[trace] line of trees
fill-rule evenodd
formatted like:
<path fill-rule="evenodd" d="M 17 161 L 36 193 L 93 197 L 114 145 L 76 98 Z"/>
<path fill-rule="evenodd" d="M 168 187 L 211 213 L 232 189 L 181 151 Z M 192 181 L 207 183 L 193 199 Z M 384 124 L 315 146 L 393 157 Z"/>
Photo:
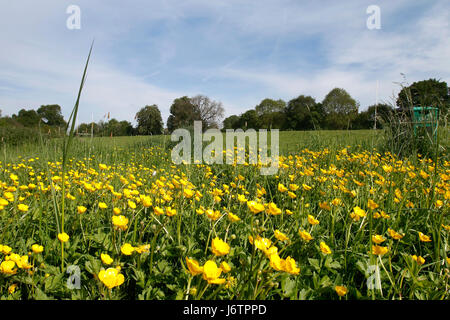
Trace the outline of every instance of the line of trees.
<path fill-rule="evenodd" d="M 359 112 L 359 103 L 345 90 L 341 88 L 333 88 L 321 102 L 317 102 L 313 97 L 301 95 L 287 102 L 268 98 L 261 101 L 257 106 L 240 114 L 227 117 L 223 122 L 223 129 L 251 128 L 255 129 L 308 130 L 326 129 L 331 130 L 356 129 L 373 129 L 376 122 L 376 128 L 382 128 L 390 113 L 395 111 L 393 107 L 384 103 L 370 106 L 364 111 Z M 397 110 L 403 110 L 415 106 L 434 106 L 439 108 L 440 118 L 445 122 L 448 116 L 450 101 L 449 91 L 447 83 L 434 79 L 430 79 L 412 83 L 412 85 L 403 87 L 398 96 L 396 103 Z"/>
<path fill-rule="evenodd" d="M 364 111 L 359 112 L 359 103 L 345 90 L 341 88 L 333 88 L 320 103 L 310 96 L 302 95 L 288 101 L 266 98 L 253 108 L 238 115 L 233 115 L 226 118 L 221 122 L 224 116 L 224 109 L 221 102 L 215 101 L 204 95 L 197 95 L 193 97 L 184 96 L 175 99 L 170 107 L 170 113 L 165 128 L 158 106 L 154 104 L 145 106 L 136 113 L 135 118 L 137 123 L 136 128 L 127 120 L 119 121 L 113 118 L 106 121 L 100 121 L 96 123 L 81 123 L 77 128 L 77 133 L 81 135 L 109 136 L 154 135 L 173 132 L 177 128 L 190 128 L 196 120 L 202 122 L 202 128 L 245 129 L 315 130 L 322 129 L 338 130 L 353 129 L 373 129 L 376 121 L 376 128 L 382 128 L 383 122 L 394 109 L 388 104 L 379 104 L 370 106 Z M 447 119 L 450 103 L 449 89 L 446 82 L 430 79 L 412 83 L 412 85 L 402 88 L 396 101 L 397 109 L 405 109 L 411 106 L 435 106 L 439 107 L 441 117 Z M 2 117 L 0 112 L 0 127 L 12 126 L 17 127 L 34 128 L 39 125 L 46 130 L 52 130 L 62 133 L 66 125 L 59 105 L 43 105 L 37 110 L 28 110 L 22 109 L 11 117 Z"/>
<path fill-rule="evenodd" d="M 390 105 L 382 104 L 375 106 L 370 106 L 367 111 L 358 112 L 359 104 L 343 89 L 339 88 L 335 88 L 328 93 L 322 102 L 317 102 L 313 97 L 309 96 L 301 95 L 287 102 L 281 100 L 265 99 L 253 109 L 251 109 L 239 115 L 233 115 L 227 118 L 223 122 L 223 129 L 251 128 L 277 129 L 284 130 L 309 130 L 328 129 L 332 130 L 355 129 L 368 129 L 374 127 L 375 117 L 375 108 L 377 112 L 377 120 L 381 117 L 386 116 L 391 109 Z"/>
<path fill-rule="evenodd" d="M 194 121 L 202 121 L 203 129 L 214 128 L 219 128 L 219 124 L 224 115 L 224 109 L 221 102 L 215 101 L 204 95 L 197 95 L 193 97 L 183 96 L 174 100 L 170 108 L 170 114 L 167 121 L 167 129 L 165 130 L 160 110 L 156 104 L 148 105 L 142 108 L 136 113 L 135 118 L 137 124 L 134 128 L 129 121 L 118 121 L 113 118 L 107 122 L 101 121 L 97 123 L 82 123 L 77 128 L 78 134 L 91 134 L 105 136 L 138 135 L 156 135 L 165 133 L 169 133 L 178 128 L 188 128 L 192 126 Z"/>

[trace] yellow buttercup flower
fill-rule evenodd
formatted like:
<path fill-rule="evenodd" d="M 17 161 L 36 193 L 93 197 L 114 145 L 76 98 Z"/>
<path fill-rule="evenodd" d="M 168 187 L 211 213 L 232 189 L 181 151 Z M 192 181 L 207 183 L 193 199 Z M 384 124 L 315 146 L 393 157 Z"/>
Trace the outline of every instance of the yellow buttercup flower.
<path fill-rule="evenodd" d="M 171 216 L 177 215 L 176 214 L 177 212 L 175 208 L 172 209 L 171 207 L 167 207 L 166 210 L 166 215 L 170 217 Z"/>
<path fill-rule="evenodd" d="M 322 253 L 327 254 L 331 254 L 332 252 L 328 245 L 324 242 L 322 241 L 320 244 L 320 249 Z"/>
<path fill-rule="evenodd" d="M 225 242 L 219 238 L 217 237 L 213 239 L 212 242 L 211 246 L 213 254 L 217 256 L 222 256 L 228 254 L 230 250 L 230 246 Z"/>
<path fill-rule="evenodd" d="M 284 266 L 283 270 L 287 272 L 294 275 L 298 275 L 301 269 L 296 266 L 296 261 L 292 258 L 289 255 L 285 260 Z"/>
<path fill-rule="evenodd" d="M 370 198 L 368 201 L 367 207 L 371 209 L 372 210 L 373 210 L 379 207 L 379 205 L 372 200 Z"/>
<path fill-rule="evenodd" d="M 113 208 L 113 212 L 115 215 L 119 215 L 121 213 L 121 209 L 116 207 Z"/>
<path fill-rule="evenodd" d="M 375 244 L 379 244 L 385 241 L 386 240 L 383 236 L 379 235 L 373 235 L 372 238 L 372 242 L 377 243 Z"/>
<path fill-rule="evenodd" d="M 326 202 L 319 202 L 319 207 L 324 210 L 330 211 L 331 209 L 330 205 Z"/>
<path fill-rule="evenodd" d="M 288 195 L 291 199 L 295 199 L 297 197 L 296 194 L 290 191 L 288 191 Z"/>
<path fill-rule="evenodd" d="M 347 294 L 348 290 L 345 286 L 335 286 L 335 290 L 337 294 L 341 297 Z"/>
<path fill-rule="evenodd" d="M 285 260 L 280 258 L 278 254 L 279 253 L 274 253 L 269 256 L 269 261 L 270 261 L 269 265 L 274 269 L 277 271 L 284 271 L 285 267 Z"/>
<path fill-rule="evenodd" d="M 78 206 L 77 208 L 77 212 L 80 214 L 84 214 L 82 213 L 86 212 L 87 208 L 83 206 Z"/>
<path fill-rule="evenodd" d="M 372 248 L 372 254 L 377 255 L 382 255 L 386 254 L 389 250 L 389 249 L 390 248 L 381 246 L 375 245 L 373 245 Z"/>
<path fill-rule="evenodd" d="M 14 268 L 16 264 L 14 261 L 10 260 L 8 261 L 3 261 L 0 265 L 0 272 L 8 275 L 12 275 L 16 273 L 18 269 L 14 269 Z"/>
<path fill-rule="evenodd" d="M 274 231 L 274 235 L 276 239 L 277 238 L 280 241 L 286 241 L 290 239 L 283 233 L 277 229 L 277 230 Z"/>
<path fill-rule="evenodd" d="M 278 186 L 278 191 L 282 193 L 288 190 L 288 188 L 286 188 L 283 184 L 279 183 Z"/>
<path fill-rule="evenodd" d="M 29 207 L 27 205 L 23 204 L 18 204 L 17 208 L 19 209 L 17 210 L 24 212 L 28 211 Z"/>
<path fill-rule="evenodd" d="M 307 219 L 310 224 L 312 225 L 316 225 L 320 223 L 320 221 L 316 219 L 311 215 L 308 215 Z"/>
<path fill-rule="evenodd" d="M 164 214 L 164 210 L 161 208 L 157 206 L 155 206 L 154 209 L 154 213 L 157 215 L 162 215 Z"/>
<path fill-rule="evenodd" d="M 194 276 L 204 273 L 203 272 L 203 267 L 199 265 L 198 261 L 197 261 L 194 259 L 193 259 L 186 257 L 186 261 L 189 271 L 193 277 Z"/>
<path fill-rule="evenodd" d="M 412 259 L 418 263 L 419 265 L 423 265 L 425 263 L 425 259 L 424 258 L 420 256 L 412 255 Z"/>
<path fill-rule="evenodd" d="M 314 238 L 306 231 L 299 230 L 299 234 L 303 240 L 304 240 L 308 242 Z"/>
<path fill-rule="evenodd" d="M 225 283 L 226 279 L 221 279 L 219 278 L 222 272 L 222 269 L 217 267 L 216 263 L 211 260 L 209 260 L 204 264 L 203 269 L 203 279 L 208 281 L 209 284 L 220 284 Z"/>
<path fill-rule="evenodd" d="M 69 236 L 68 234 L 64 232 L 65 233 L 59 233 L 58 236 L 57 236 L 60 241 L 63 242 L 63 243 L 68 241 L 69 240 Z"/>
<path fill-rule="evenodd" d="M 116 216 L 118 215 L 114 215 L 112 218 L 112 222 L 116 229 L 126 230 L 128 228 L 128 224 L 127 226 L 129 219 L 122 215 Z"/>
<path fill-rule="evenodd" d="M 136 207 L 136 203 L 134 201 L 128 200 L 127 204 L 128 202 L 128 207 L 132 209 L 135 209 Z"/>
<path fill-rule="evenodd" d="M 224 273 L 227 273 L 231 271 L 231 268 L 227 262 L 223 261 L 220 265 L 220 267 Z"/>
<path fill-rule="evenodd" d="M 240 194 L 237 196 L 239 202 L 243 203 L 248 201 L 246 197 L 244 196 L 246 195 Z"/>
<path fill-rule="evenodd" d="M 109 268 L 106 270 L 101 270 L 98 275 L 99 280 L 107 287 L 110 289 L 119 286 L 124 283 L 124 276 L 115 268 Z"/>
<path fill-rule="evenodd" d="M 430 237 L 426 235 L 421 232 L 419 232 L 419 237 L 420 241 L 425 242 L 430 242 L 432 241 Z"/>
<path fill-rule="evenodd" d="M 241 220 L 238 216 L 230 212 L 228 212 L 228 217 L 231 222 L 236 222 Z"/>
<path fill-rule="evenodd" d="M 101 256 L 101 260 L 104 264 L 109 265 L 113 263 L 113 259 L 107 254 L 103 254 L 102 252 Z"/>
<path fill-rule="evenodd" d="M 125 244 L 121 246 L 121 252 L 125 255 L 130 255 L 134 252 L 135 248 L 130 244 L 129 243 L 125 243 Z"/>
<path fill-rule="evenodd" d="M 152 201 L 150 197 L 148 196 L 143 196 L 142 199 L 142 205 L 147 208 L 148 206 L 149 208 L 152 204 Z"/>
<path fill-rule="evenodd" d="M 258 203 L 255 201 L 248 201 L 247 204 L 248 207 L 252 213 L 256 214 L 264 210 L 265 209 L 263 204 L 259 203 Z"/>
<path fill-rule="evenodd" d="M 42 245 L 34 244 L 33 243 L 32 247 L 31 247 L 33 252 L 39 254 L 37 253 L 42 253 L 44 249 Z"/>
<path fill-rule="evenodd" d="M 6 255 L 10 253 L 12 250 L 12 248 L 6 245 L 0 245 L 0 252 Z"/>
<path fill-rule="evenodd" d="M 220 211 L 216 210 L 209 209 L 205 211 L 207 217 L 214 221 L 221 217 Z"/>
<path fill-rule="evenodd" d="M 390 228 L 387 229 L 389 230 L 387 230 L 389 234 L 393 239 L 398 240 L 402 239 L 403 237 L 403 235 Z"/>
<path fill-rule="evenodd" d="M 106 209 L 108 207 L 106 203 L 102 202 L 99 202 L 99 208 L 102 209 Z"/>
<path fill-rule="evenodd" d="M 8 287 L 8 293 L 10 294 L 14 293 L 16 288 L 17 288 L 18 284 L 16 283 L 13 284 Z"/>
<path fill-rule="evenodd" d="M 365 210 L 361 209 L 361 208 L 357 206 L 355 208 L 354 206 L 353 212 L 350 214 L 351 218 L 355 221 L 359 221 L 361 217 L 362 218 L 366 216 L 366 214 Z"/>
<path fill-rule="evenodd" d="M 264 252 L 264 253 L 268 250 L 272 243 L 270 239 L 260 237 L 259 235 L 253 242 L 256 248 Z"/>
<path fill-rule="evenodd" d="M 267 212 L 272 215 L 278 215 L 282 213 L 282 210 L 278 208 L 276 204 L 272 202 L 270 203 L 269 203 L 267 208 Z"/>
<path fill-rule="evenodd" d="M 149 252 L 150 246 L 150 244 L 145 244 L 141 245 L 137 246 L 139 247 L 135 247 L 135 251 L 140 254 L 142 253 Z"/>
<path fill-rule="evenodd" d="M 189 199 L 193 197 L 194 193 L 195 192 L 191 189 L 184 189 L 183 192 L 184 197 L 188 198 Z"/>
<path fill-rule="evenodd" d="M 332 205 L 337 206 L 341 205 L 342 204 L 342 200 L 338 198 L 336 198 L 332 200 L 331 203 Z"/>

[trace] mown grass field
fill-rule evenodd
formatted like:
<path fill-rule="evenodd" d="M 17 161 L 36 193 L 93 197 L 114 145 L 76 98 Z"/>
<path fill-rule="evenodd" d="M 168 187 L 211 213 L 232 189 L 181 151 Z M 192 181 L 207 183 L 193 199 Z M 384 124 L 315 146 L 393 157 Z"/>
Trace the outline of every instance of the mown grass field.
<path fill-rule="evenodd" d="M 361 299 L 449 299 L 450 163 L 446 153 L 437 158 L 427 159 L 417 155 L 402 159 L 378 149 L 383 139 L 382 131 L 280 132 L 280 167 L 276 176 L 262 176 L 256 165 L 173 165 L 170 156 L 170 136 L 98 138 L 75 138 L 68 157 L 67 171 L 62 171 L 61 141 L 56 139 L 14 147 L 3 145 L 1 150 L 0 247 L 0 298 L 5 299 Z"/>

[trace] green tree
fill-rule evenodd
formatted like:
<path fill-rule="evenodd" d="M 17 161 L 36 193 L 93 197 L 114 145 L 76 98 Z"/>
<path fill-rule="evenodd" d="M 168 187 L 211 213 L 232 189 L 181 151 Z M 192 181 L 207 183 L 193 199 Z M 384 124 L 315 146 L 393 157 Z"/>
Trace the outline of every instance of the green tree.
<path fill-rule="evenodd" d="M 376 129 L 382 129 L 387 122 L 393 110 L 390 105 L 384 104 L 378 104 L 377 106 L 373 105 L 369 106 L 367 110 L 359 113 L 352 123 L 352 129 L 373 129 L 375 126 L 375 114 L 376 116 Z"/>
<path fill-rule="evenodd" d="M 247 111 L 240 115 L 239 119 L 238 128 L 242 128 L 244 130 L 252 128 L 253 129 L 258 129 L 261 127 L 257 112 L 253 109 Z"/>
<path fill-rule="evenodd" d="M 62 126 L 66 125 L 66 123 L 63 116 L 61 112 L 61 108 L 59 105 L 55 104 L 53 105 L 42 105 L 37 111 L 37 113 L 45 124 L 51 126 Z"/>
<path fill-rule="evenodd" d="M 13 114 L 12 118 L 21 124 L 26 127 L 32 127 L 37 126 L 40 120 L 40 117 L 37 112 L 33 109 L 28 110 L 22 109 L 18 112 L 18 114 L 17 115 Z"/>
<path fill-rule="evenodd" d="M 326 95 L 322 103 L 324 111 L 326 115 L 326 124 L 329 129 L 336 129 L 340 130 L 345 129 L 349 129 L 352 121 L 357 117 L 359 104 L 352 98 L 348 92 L 343 89 L 339 88 L 334 88 Z"/>
<path fill-rule="evenodd" d="M 167 127 L 169 132 L 173 132 L 175 129 L 184 127 L 185 128 L 194 126 L 194 120 L 201 120 L 201 116 L 199 110 L 192 104 L 191 99 L 186 96 L 184 96 L 174 100 L 170 108 L 170 114 L 167 121 Z"/>
<path fill-rule="evenodd" d="M 277 129 L 281 129 L 284 125 L 286 119 L 285 114 L 286 102 L 280 99 L 279 100 L 275 100 L 267 98 L 260 102 L 255 108 L 256 113 L 259 118 L 259 123 L 261 128 L 270 129 L 272 128 Z"/>
<path fill-rule="evenodd" d="M 438 107 L 442 116 L 446 115 L 449 109 L 450 103 L 449 89 L 446 82 L 433 79 L 429 79 L 416 82 L 407 87 L 402 88 L 395 103 L 400 109 L 407 110 L 414 106 L 433 106 Z"/>
<path fill-rule="evenodd" d="M 299 130 L 303 130 L 320 129 L 320 121 L 323 116 L 323 112 L 320 104 L 317 104 L 313 97 L 301 95 L 296 98 L 289 101 L 285 111 L 286 115 L 286 122 L 285 129 Z"/>
<path fill-rule="evenodd" d="M 199 117 L 202 122 L 202 126 L 204 129 L 211 128 L 217 128 L 220 121 L 224 115 L 224 109 L 221 102 L 211 100 L 209 97 L 202 95 L 198 95 L 191 98 L 190 99 L 191 104 L 195 107 L 195 113 L 198 113 Z"/>
<path fill-rule="evenodd" d="M 236 115 L 232 115 L 224 119 L 223 124 L 223 129 L 237 129 L 239 125 L 240 117 Z"/>
<path fill-rule="evenodd" d="M 163 123 L 160 111 L 156 104 L 150 106 L 148 105 L 143 108 L 138 112 L 136 114 L 137 128 L 137 132 L 142 135 L 150 135 L 148 134 L 157 135 L 162 134 L 163 130 Z"/>

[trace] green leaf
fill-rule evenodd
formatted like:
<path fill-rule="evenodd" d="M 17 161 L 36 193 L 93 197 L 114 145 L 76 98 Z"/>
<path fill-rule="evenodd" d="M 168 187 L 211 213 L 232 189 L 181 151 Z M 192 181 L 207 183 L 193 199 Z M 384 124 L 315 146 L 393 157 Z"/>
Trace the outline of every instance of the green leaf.
<path fill-rule="evenodd" d="M 58 274 L 51 276 L 48 277 L 45 281 L 45 291 L 48 292 L 56 291 L 59 289 L 63 288 L 63 287 L 65 284 L 64 278 L 64 274 L 62 273 L 58 273 Z"/>
<path fill-rule="evenodd" d="M 141 289 L 145 288 L 145 273 L 141 270 L 136 270 L 135 268 L 134 272 L 134 276 L 133 277 L 136 281 L 136 285 L 138 285 Z"/>
<path fill-rule="evenodd" d="M 36 287 L 35 290 L 34 296 L 33 296 L 35 300 L 53 300 L 45 294 L 42 290 Z"/>
<path fill-rule="evenodd" d="M 295 292 L 295 280 L 294 280 L 289 277 L 285 277 L 281 282 L 281 287 L 283 291 L 284 296 L 287 297 L 291 297 Z"/>
<path fill-rule="evenodd" d="M 318 259 L 308 258 L 308 260 L 311 265 L 312 266 L 314 267 L 316 271 L 320 271 L 320 266 L 319 261 Z"/>
<path fill-rule="evenodd" d="M 327 259 L 325 261 L 325 267 L 329 269 L 337 269 L 341 268 L 341 266 L 339 262 L 335 260 L 333 260 L 332 261 L 331 256 L 329 260 L 327 256 Z"/>
<path fill-rule="evenodd" d="M 368 266 L 366 261 L 360 260 L 356 262 L 356 266 L 360 272 L 364 274 L 365 275 L 367 274 L 368 270 Z"/>
<path fill-rule="evenodd" d="M 97 275 L 99 273 L 101 268 L 101 264 L 100 260 L 94 259 L 91 255 L 89 258 L 89 261 L 86 261 L 85 266 L 86 269 L 89 273 Z"/>
<path fill-rule="evenodd" d="M 303 288 L 299 293 L 298 299 L 301 300 L 307 300 L 309 295 L 310 295 L 311 289 L 307 289 Z"/>
<path fill-rule="evenodd" d="M 329 287 L 332 285 L 332 281 L 330 279 L 326 274 L 320 281 L 320 285 L 322 288 Z"/>
<path fill-rule="evenodd" d="M 184 298 L 184 294 L 183 290 L 178 290 L 176 295 L 175 300 L 183 300 Z"/>

